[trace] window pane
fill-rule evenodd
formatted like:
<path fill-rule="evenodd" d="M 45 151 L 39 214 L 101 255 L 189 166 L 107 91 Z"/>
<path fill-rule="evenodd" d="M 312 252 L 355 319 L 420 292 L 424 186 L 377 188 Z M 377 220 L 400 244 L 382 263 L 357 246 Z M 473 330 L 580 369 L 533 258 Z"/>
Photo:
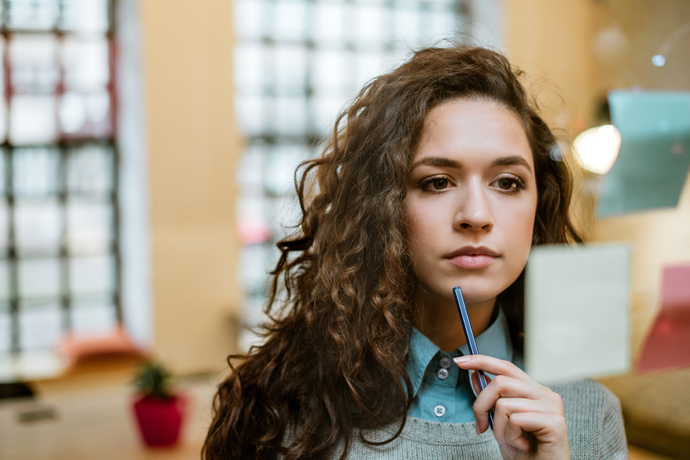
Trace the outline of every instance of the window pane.
<path fill-rule="evenodd" d="M 382 48 L 385 43 L 385 38 L 388 26 L 385 13 L 386 9 L 379 5 L 357 5 L 355 8 L 355 32 L 354 36 L 359 46 L 365 46 L 368 50 Z"/>
<path fill-rule="evenodd" d="M 52 303 L 48 304 L 24 304 L 20 309 L 19 319 L 20 347 L 24 350 L 28 350 L 42 348 L 48 348 L 56 345 L 60 339 L 62 326 L 60 307 L 57 303 Z"/>
<path fill-rule="evenodd" d="M 50 148 L 25 148 L 14 150 L 13 156 L 14 184 L 14 191 L 17 196 L 27 196 L 43 197 L 55 194 L 59 191 L 58 169 L 59 165 L 59 150 Z"/>
<path fill-rule="evenodd" d="M 394 9 L 394 16 L 395 36 L 410 48 L 415 48 L 418 46 L 420 38 L 420 19 L 419 10 L 408 6 L 401 5 Z"/>
<path fill-rule="evenodd" d="M 68 156 L 67 175 L 67 188 L 70 194 L 81 194 L 95 196 L 104 196 L 110 193 L 113 187 L 112 181 L 113 177 L 112 171 L 115 166 L 113 160 L 113 151 L 108 147 L 96 145 L 73 148 Z"/>
<path fill-rule="evenodd" d="M 112 258 L 107 257 L 93 257 L 75 258 L 70 260 L 70 283 L 71 292 L 76 295 L 91 294 L 98 294 L 111 292 L 114 287 L 114 268 Z"/>
<path fill-rule="evenodd" d="M 68 241 L 70 254 L 76 256 L 105 255 L 109 253 L 110 244 L 113 236 L 112 226 L 112 206 L 106 202 L 91 202 L 83 200 L 69 202 L 67 212 Z"/>
<path fill-rule="evenodd" d="M 10 28 L 21 29 L 50 29 L 56 25 L 58 17 L 59 3 L 53 0 L 12 0 L 6 5 L 9 18 L 8 25 Z"/>
<path fill-rule="evenodd" d="M 7 260 L 0 260 L 0 302 L 4 303 L 9 300 L 11 295 L 10 291 L 9 278 L 9 265 Z"/>
<path fill-rule="evenodd" d="M 17 202 L 15 209 L 15 235 L 19 254 L 23 256 L 28 255 L 41 255 L 58 254 L 62 224 L 57 200 L 45 200 L 40 202 Z"/>
<path fill-rule="evenodd" d="M 235 50 L 234 58 L 235 80 L 238 92 L 245 95 L 260 95 L 265 87 L 265 82 L 269 75 L 266 69 L 266 61 L 267 54 L 263 46 L 257 43 L 246 43 L 238 46 Z"/>
<path fill-rule="evenodd" d="M 274 47 L 275 70 L 276 82 L 276 93 L 283 95 L 300 95 L 305 93 L 306 85 L 308 61 L 307 60 L 307 52 L 303 46 L 291 45 L 283 45 Z"/>
<path fill-rule="evenodd" d="M 96 39 L 66 38 L 62 50 L 65 75 L 65 84 L 67 89 L 85 92 L 103 90 L 109 81 L 109 51 L 107 38 L 103 37 Z"/>
<path fill-rule="evenodd" d="M 18 95 L 13 97 L 11 104 L 9 138 L 15 144 L 32 144 L 49 143 L 57 140 L 57 109 L 55 96 L 48 96 Z"/>
<path fill-rule="evenodd" d="M 11 343 L 11 320 L 6 307 L 0 307 L 0 354 L 6 353 L 10 351 Z"/>
<path fill-rule="evenodd" d="M 55 92 L 59 77 L 59 71 L 57 58 L 58 42 L 56 37 L 51 35 L 39 35 L 19 34 L 12 37 L 9 48 L 9 52 L 11 71 L 11 81 L 15 92 L 26 94 L 51 94 Z"/>
<path fill-rule="evenodd" d="M 103 32 L 107 31 L 109 26 L 108 15 L 108 0 L 63 0 L 63 16 L 61 28 L 80 32 Z"/>
<path fill-rule="evenodd" d="M 0 256 L 4 257 L 8 254 L 8 209 L 6 205 L 4 200 L 0 198 Z"/>
<path fill-rule="evenodd" d="M 344 40 L 345 12 L 346 5 L 335 1 L 327 3 L 318 3 L 313 6 L 314 10 L 313 16 L 314 18 L 311 25 L 314 32 L 314 39 L 326 43 L 335 43 Z"/>
<path fill-rule="evenodd" d="M 241 127 L 245 135 L 259 135 L 265 132 L 264 115 L 265 98 L 261 97 L 245 96 L 238 95 L 235 102 L 237 115 Z"/>
<path fill-rule="evenodd" d="M 265 158 L 265 147 L 261 145 L 256 145 L 248 147 L 241 159 L 238 166 L 236 179 L 240 186 L 242 194 L 253 194 L 262 192 L 263 182 L 263 177 Z"/>
<path fill-rule="evenodd" d="M 81 300 L 77 300 L 74 304 L 71 311 L 72 323 L 72 330 L 75 335 L 91 335 L 108 333 L 114 329 L 117 325 L 116 309 L 110 297 Z"/>
<path fill-rule="evenodd" d="M 32 298 L 57 297 L 60 293 L 59 261 L 56 259 L 21 259 L 18 261 L 19 281 L 19 293 L 22 298 Z"/>
<path fill-rule="evenodd" d="M 274 18 L 274 26 L 267 30 L 274 39 L 279 40 L 301 40 L 305 39 L 306 26 L 308 14 L 307 7 L 307 2 L 303 0 L 277 0 L 272 7 Z"/>
<path fill-rule="evenodd" d="M 304 146 L 300 145 L 279 145 L 271 149 L 267 159 L 264 180 L 265 187 L 268 192 L 275 195 L 283 195 L 291 193 L 295 190 L 294 179 L 295 170 L 300 163 L 306 159 L 305 150 Z"/>
<path fill-rule="evenodd" d="M 257 39 L 261 38 L 263 30 L 268 28 L 267 13 L 268 15 L 268 6 L 264 0 L 236 0 L 234 7 L 234 24 L 236 32 L 239 36 L 247 38 Z"/>
<path fill-rule="evenodd" d="M 307 122 L 307 112 L 306 99 L 302 97 L 278 97 L 275 101 L 275 106 L 276 110 L 274 119 L 275 125 L 275 129 L 278 134 L 297 136 L 306 134 Z"/>

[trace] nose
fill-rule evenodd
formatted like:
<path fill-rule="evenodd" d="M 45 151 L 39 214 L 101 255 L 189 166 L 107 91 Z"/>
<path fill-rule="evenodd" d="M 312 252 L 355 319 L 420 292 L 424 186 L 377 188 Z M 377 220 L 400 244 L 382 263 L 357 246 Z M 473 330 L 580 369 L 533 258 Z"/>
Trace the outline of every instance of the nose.
<path fill-rule="evenodd" d="M 457 230 L 488 231 L 493 228 L 494 222 L 489 203 L 485 191 L 479 183 L 466 185 L 464 192 L 459 198 L 459 202 L 458 209 L 454 218 L 453 227 Z"/>

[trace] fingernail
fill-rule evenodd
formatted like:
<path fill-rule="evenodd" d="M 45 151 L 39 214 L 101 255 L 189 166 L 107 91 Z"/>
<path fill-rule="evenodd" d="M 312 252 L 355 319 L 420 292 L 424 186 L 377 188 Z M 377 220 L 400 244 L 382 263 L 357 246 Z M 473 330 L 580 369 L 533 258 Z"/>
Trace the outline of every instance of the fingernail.
<path fill-rule="evenodd" d="M 480 435 L 480 431 L 477 423 L 475 423 L 476 431 L 477 435 Z"/>
<path fill-rule="evenodd" d="M 462 363 L 466 363 L 470 361 L 471 357 L 472 356 L 459 356 L 461 357 L 457 357 L 453 358 L 454 362 L 458 364 Z"/>

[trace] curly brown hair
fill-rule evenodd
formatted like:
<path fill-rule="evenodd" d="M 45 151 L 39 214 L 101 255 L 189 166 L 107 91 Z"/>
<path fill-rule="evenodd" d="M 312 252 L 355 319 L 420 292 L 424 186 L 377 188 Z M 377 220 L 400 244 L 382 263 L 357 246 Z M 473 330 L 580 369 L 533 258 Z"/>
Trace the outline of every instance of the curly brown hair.
<path fill-rule="evenodd" d="M 219 385 L 214 404 L 214 416 L 201 454 L 206 460 L 258 458 L 321 459 L 342 451 L 341 459 L 346 458 L 356 428 L 365 443 L 365 431 L 398 422 L 401 427 L 388 443 L 400 435 L 411 402 L 412 386 L 405 367 L 412 329 L 415 277 L 406 243 L 403 206 L 411 160 L 422 133 L 425 117 L 432 108 L 452 99 L 469 98 L 492 100 L 513 111 L 522 123 L 533 152 L 538 193 L 533 245 L 581 241 L 569 217 L 572 177 L 564 162 L 552 160 L 550 153 L 557 140 L 537 112 L 537 105 L 526 93 L 519 80 L 521 74 L 501 54 L 482 48 L 460 46 L 423 49 L 399 68 L 370 82 L 337 121 L 332 136 L 322 156 L 303 164 L 296 175 L 296 187 L 303 216 L 295 234 L 277 243 L 282 254 L 273 273 L 272 292 L 266 308 L 273 321 L 265 327 L 265 342 L 245 355 L 229 356 L 230 376 Z M 510 325 L 511 338 L 517 350 L 522 350 L 523 298 L 524 280 L 522 275 L 498 298 Z"/>

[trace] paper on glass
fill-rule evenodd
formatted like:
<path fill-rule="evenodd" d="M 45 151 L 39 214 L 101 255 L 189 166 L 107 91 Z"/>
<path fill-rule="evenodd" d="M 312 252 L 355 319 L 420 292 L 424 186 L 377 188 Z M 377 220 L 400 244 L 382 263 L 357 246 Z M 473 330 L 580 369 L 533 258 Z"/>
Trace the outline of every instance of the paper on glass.
<path fill-rule="evenodd" d="M 629 367 L 629 323 L 628 316 L 629 254 L 627 246 L 622 244 L 607 245 L 571 246 L 562 245 L 537 247 L 532 250 L 526 269 L 525 316 L 525 360 L 526 370 L 536 381 L 551 382 L 578 378 L 595 377 L 625 372 Z"/>

